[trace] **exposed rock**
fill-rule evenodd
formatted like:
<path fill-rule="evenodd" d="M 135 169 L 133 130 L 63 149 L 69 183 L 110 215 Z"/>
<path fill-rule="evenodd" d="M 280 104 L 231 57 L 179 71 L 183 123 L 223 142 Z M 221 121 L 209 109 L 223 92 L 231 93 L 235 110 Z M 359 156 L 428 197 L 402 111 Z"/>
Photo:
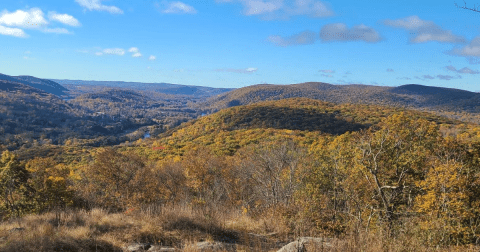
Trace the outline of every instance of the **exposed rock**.
<path fill-rule="evenodd" d="M 219 251 L 217 252 L 230 251 L 236 251 L 236 245 L 234 244 L 229 243 L 213 242 L 199 242 L 195 244 L 190 246 L 190 248 L 194 249 L 195 251 L 202 252 L 214 252 Z"/>
<path fill-rule="evenodd" d="M 174 248 L 170 247 L 156 246 L 152 246 L 149 250 L 148 248 L 148 252 L 175 252 L 176 250 Z"/>
<path fill-rule="evenodd" d="M 132 252 L 149 251 L 150 248 L 152 247 L 151 244 L 147 243 L 139 243 L 137 244 L 133 244 L 129 245 L 126 247 L 126 251 Z"/>
<path fill-rule="evenodd" d="M 332 247 L 331 243 L 331 239 L 327 238 L 326 238 L 303 237 L 298 239 L 297 240 L 286 245 L 276 252 L 307 252 L 322 251 L 322 249 L 330 248 Z"/>

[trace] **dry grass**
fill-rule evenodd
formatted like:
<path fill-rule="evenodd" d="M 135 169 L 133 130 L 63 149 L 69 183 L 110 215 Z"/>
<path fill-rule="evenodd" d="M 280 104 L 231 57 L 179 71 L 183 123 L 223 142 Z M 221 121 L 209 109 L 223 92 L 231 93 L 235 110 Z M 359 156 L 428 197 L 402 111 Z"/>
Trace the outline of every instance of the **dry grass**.
<path fill-rule="evenodd" d="M 179 248 L 183 248 L 188 243 L 203 241 L 217 241 L 233 243 L 241 243 L 245 234 L 260 231 L 261 227 L 257 223 L 245 216 L 238 214 L 229 214 L 230 216 L 220 216 L 216 214 L 207 214 L 187 208 L 162 208 L 155 211 L 131 209 L 125 213 L 110 213 L 101 209 L 94 209 L 90 211 L 70 211 L 26 216 L 20 219 L 11 220 L 0 225 L 0 251 L 93 251 L 121 251 L 127 244 L 136 243 L 148 243 Z"/>
<path fill-rule="evenodd" d="M 276 251 L 282 244 L 295 239 L 290 237 L 285 226 L 271 215 L 255 220 L 239 212 L 230 211 L 214 212 L 207 213 L 186 208 L 178 208 L 166 207 L 153 210 L 149 209 L 141 210 L 133 209 L 123 213 L 109 213 L 101 209 L 94 209 L 90 211 L 70 211 L 26 216 L 20 219 L 11 220 L 0 225 L 0 251 L 107 251 L 122 251 L 127 244 L 136 243 L 148 243 L 178 248 L 184 251 L 201 251 L 194 246 L 198 242 L 222 242 L 235 243 L 238 251 Z M 479 251 L 478 247 L 426 248 L 416 237 L 401 236 L 395 239 L 386 239 L 378 234 L 360 234 L 340 239 L 332 239 L 328 242 L 331 246 L 311 245 L 307 251 L 405 251 Z"/>

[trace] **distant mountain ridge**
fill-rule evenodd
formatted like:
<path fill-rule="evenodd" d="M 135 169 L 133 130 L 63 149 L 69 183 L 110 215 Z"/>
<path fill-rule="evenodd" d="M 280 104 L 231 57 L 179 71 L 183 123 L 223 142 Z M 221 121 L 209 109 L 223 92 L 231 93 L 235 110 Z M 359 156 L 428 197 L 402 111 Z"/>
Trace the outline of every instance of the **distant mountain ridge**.
<path fill-rule="evenodd" d="M 315 99 L 340 104 L 340 103 L 369 104 L 421 108 L 428 108 L 436 110 L 461 111 L 465 111 L 471 113 L 480 113 L 480 93 L 472 92 L 458 89 L 438 87 L 426 86 L 415 84 L 409 84 L 396 87 L 361 85 L 334 85 L 326 83 L 310 82 L 306 83 L 285 85 L 254 85 L 234 90 L 211 98 L 204 103 L 197 105 L 200 107 L 204 107 L 214 110 L 264 101 L 300 97 Z"/>
<path fill-rule="evenodd" d="M 134 82 L 112 81 L 96 81 L 74 80 L 63 80 L 53 79 L 51 80 L 63 85 L 100 86 L 120 88 L 127 88 L 135 90 L 148 91 L 152 91 L 167 94 L 180 95 L 184 95 L 198 97 L 208 97 L 220 94 L 234 90 L 233 88 L 216 88 L 201 86 L 194 86 L 177 84 L 163 83 L 148 83 Z"/>
<path fill-rule="evenodd" d="M 3 88 L 0 88 L 2 90 L 12 89 L 12 91 L 19 89 L 26 90 L 24 87 L 16 86 L 16 84 L 22 84 L 42 91 L 48 93 L 53 94 L 58 96 L 62 96 L 66 95 L 67 89 L 61 85 L 55 82 L 50 80 L 42 79 L 30 76 L 12 76 L 0 74 L 0 80 L 2 83 Z M 29 90 L 30 92 L 33 90 Z"/>

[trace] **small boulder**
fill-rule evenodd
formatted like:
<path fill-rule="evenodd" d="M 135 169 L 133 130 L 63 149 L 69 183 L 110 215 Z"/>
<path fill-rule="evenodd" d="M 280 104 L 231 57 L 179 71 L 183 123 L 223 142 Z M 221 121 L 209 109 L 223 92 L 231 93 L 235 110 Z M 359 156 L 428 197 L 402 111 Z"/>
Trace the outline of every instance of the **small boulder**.
<path fill-rule="evenodd" d="M 152 246 L 149 250 L 148 248 L 148 252 L 175 252 L 176 250 L 174 248 L 170 247 L 154 246 Z"/>
<path fill-rule="evenodd" d="M 151 244 L 147 243 L 136 243 L 138 244 L 133 244 L 129 245 L 126 247 L 126 251 L 132 252 L 136 252 L 147 251 L 151 248 Z"/>
<path fill-rule="evenodd" d="M 331 239 L 325 238 L 304 237 L 297 239 L 297 240 L 286 245 L 276 252 L 305 252 L 322 251 L 322 249 L 330 248 L 332 247 L 331 242 L 330 244 Z"/>
<path fill-rule="evenodd" d="M 202 252 L 211 252 L 236 251 L 236 244 L 217 242 L 199 242 L 195 244 L 190 246 L 190 248 L 194 249 L 195 251 Z"/>

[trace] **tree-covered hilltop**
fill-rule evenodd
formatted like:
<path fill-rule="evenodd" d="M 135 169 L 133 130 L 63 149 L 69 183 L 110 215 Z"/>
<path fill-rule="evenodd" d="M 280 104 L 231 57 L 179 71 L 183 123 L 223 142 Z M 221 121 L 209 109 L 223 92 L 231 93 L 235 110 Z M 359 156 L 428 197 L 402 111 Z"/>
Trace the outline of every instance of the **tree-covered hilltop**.
<path fill-rule="evenodd" d="M 244 105 L 267 100 L 277 100 L 296 97 L 302 97 L 321 100 L 338 104 L 347 103 L 381 105 L 403 107 L 413 109 L 429 111 L 456 119 L 468 120 L 474 122 L 480 122 L 478 115 L 480 112 L 479 101 L 480 103 L 480 94 L 463 90 L 449 88 L 433 87 L 411 84 L 396 87 L 361 85 L 335 85 L 324 83 L 311 82 L 309 83 L 287 85 L 255 85 L 237 89 L 211 98 L 204 103 L 198 104 L 198 106 L 208 108 L 213 111 L 234 106 Z"/>
<path fill-rule="evenodd" d="M 3 84 L 0 85 L 1 86 L 12 85 L 12 83 L 18 84 L 22 84 L 42 91 L 51 94 L 58 96 L 65 96 L 68 89 L 57 83 L 53 81 L 49 80 L 42 79 L 30 76 L 12 76 L 0 74 L 0 80 Z M 6 90 L 3 86 L 0 90 Z"/>
<path fill-rule="evenodd" d="M 338 135 L 348 132 L 359 131 L 370 127 L 379 123 L 382 119 L 395 113 L 403 112 L 414 118 L 426 118 L 446 128 L 462 124 L 462 122 L 424 112 L 418 112 L 401 108 L 373 105 L 351 104 L 337 104 L 305 98 L 292 98 L 281 100 L 261 102 L 248 105 L 232 107 L 181 125 L 160 135 L 158 140 L 155 140 L 154 146 L 166 146 L 166 150 L 158 155 L 165 155 L 175 153 L 182 153 L 197 146 L 209 146 L 221 153 L 233 153 L 239 148 L 244 146 L 248 143 L 255 143 L 267 139 L 271 139 L 281 135 L 288 138 L 295 136 L 307 137 L 302 142 L 310 142 L 317 137 L 323 134 Z"/>

